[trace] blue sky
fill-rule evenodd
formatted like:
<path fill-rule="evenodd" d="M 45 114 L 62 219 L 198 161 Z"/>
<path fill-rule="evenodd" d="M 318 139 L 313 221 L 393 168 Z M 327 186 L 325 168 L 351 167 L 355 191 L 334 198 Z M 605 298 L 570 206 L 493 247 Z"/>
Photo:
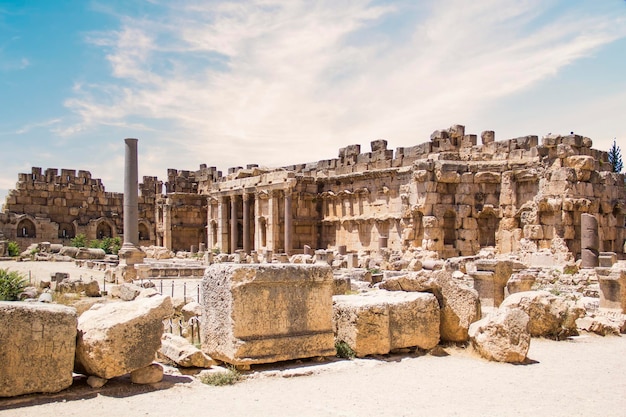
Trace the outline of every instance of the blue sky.
<path fill-rule="evenodd" d="M 432 131 L 459 123 L 472 133 L 495 129 L 497 141 L 522 135 L 575 132 L 593 138 L 595 148 L 608 149 L 615 137 L 622 148 L 626 135 L 626 2 L 622 0 L 318 0 L 181 1 L 149 0 L 44 0 L 0 1 L 0 205 L 20 172 L 30 172 L 30 166 L 83 169 L 102 179 L 108 191 L 123 191 L 123 138 L 139 137 L 139 174 L 165 178 L 167 168 L 196 170 L 201 163 L 226 171 L 229 167 L 256 163 L 263 166 L 277 166 L 337 157 L 338 148 L 358 142 L 368 152 L 370 140 L 385 138 L 392 149 L 427 142 Z"/>

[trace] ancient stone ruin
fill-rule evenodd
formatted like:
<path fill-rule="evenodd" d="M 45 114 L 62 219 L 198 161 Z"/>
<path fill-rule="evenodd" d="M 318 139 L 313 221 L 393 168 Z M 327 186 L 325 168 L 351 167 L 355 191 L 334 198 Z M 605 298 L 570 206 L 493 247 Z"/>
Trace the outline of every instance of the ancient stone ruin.
<path fill-rule="evenodd" d="M 130 373 L 133 383 L 159 382 L 164 371 L 154 358 L 184 366 L 210 367 L 219 362 L 246 369 L 253 365 L 335 355 L 341 347 L 355 357 L 432 349 L 441 344 L 471 345 L 481 356 L 494 361 L 524 363 L 532 337 L 566 338 L 582 330 L 603 334 L 626 332 L 625 188 L 624 175 L 611 172 L 606 153 L 591 148 L 591 139 L 576 135 L 529 136 L 497 142 L 493 131 L 482 132 L 480 141 L 459 125 L 433 133 L 428 143 L 389 151 L 385 140 L 372 141 L 371 152 L 362 153 L 359 144 L 342 148 L 335 159 L 271 169 L 253 166 L 230 168 L 227 175 L 203 165 L 196 172 L 169 170 L 166 183 L 147 176 L 130 206 L 128 194 L 110 193 L 86 171 L 50 170 L 22 174 L 0 217 L 0 249 L 10 240 L 36 249 L 30 260 L 74 260 L 87 268 L 116 265 L 115 257 L 105 258 L 104 252 L 66 246 L 79 233 L 90 239 L 120 236 L 142 255 L 131 260 L 120 254 L 124 282 L 108 289 L 115 302 L 75 304 L 76 309 L 27 303 L 0 303 L 0 311 L 11 325 L 28 331 L 12 334 L 0 323 L 0 339 L 12 341 L 0 345 L 0 377 L 0 397 L 65 389 L 71 381 L 71 370 L 86 374 L 92 387 L 100 387 L 109 379 Z M 197 302 L 174 302 L 150 280 L 172 280 L 203 280 Z M 163 319 L 175 314 L 201 322 L 201 349 L 179 336 L 163 334 Z M 100 288 L 87 289 L 87 283 L 59 277 L 55 290 L 101 297 Z M 118 284 L 115 269 L 107 269 L 104 280 Z M 32 365 L 17 373 L 12 361 Z M 45 330 L 63 333 L 39 341 Z M 34 384 L 34 374 L 46 380 Z M 138 184 L 126 178 L 125 186 Z"/>
<path fill-rule="evenodd" d="M 521 137 L 497 142 L 493 131 L 485 131 L 479 136 L 465 133 L 464 126 L 457 125 L 433 133 L 429 142 L 390 151 L 385 140 L 372 141 L 370 152 L 362 152 L 360 144 L 340 148 L 338 158 L 271 169 L 254 166 L 229 168 L 227 175 L 203 164 L 198 171 L 169 170 L 165 183 L 154 177 L 143 177 L 138 202 L 140 245 L 156 244 L 175 251 L 205 248 L 224 253 L 302 253 L 307 249 L 345 248 L 349 252 L 383 249 L 410 251 L 420 249 L 435 252 L 442 258 L 477 254 L 481 248 L 492 247 L 499 253 L 522 252 L 539 263 L 544 250 L 564 261 L 582 258 L 586 265 L 595 266 L 600 252 L 615 252 L 620 260 L 624 255 L 624 175 L 611 172 L 607 153 L 593 148 L 591 139 L 576 134 Z M 68 239 L 82 232 L 90 239 L 123 234 L 122 194 L 105 192 L 103 184 L 86 171 L 63 170 L 34 168 L 30 174 L 20 174 L 16 189 L 10 191 L 0 218 L 0 232 L 24 248 L 33 242 L 68 243 Z M 596 220 L 592 223 L 584 223 L 587 215 Z"/>

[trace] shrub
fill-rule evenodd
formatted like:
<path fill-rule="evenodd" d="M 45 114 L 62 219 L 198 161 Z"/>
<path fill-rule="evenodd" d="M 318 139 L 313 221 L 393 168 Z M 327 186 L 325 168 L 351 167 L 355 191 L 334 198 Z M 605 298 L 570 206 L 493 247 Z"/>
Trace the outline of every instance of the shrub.
<path fill-rule="evenodd" d="M 15 257 L 20 255 L 20 249 L 18 244 L 14 241 L 9 241 L 7 247 L 8 255 L 12 257 Z"/>
<path fill-rule="evenodd" d="M 85 247 L 87 246 L 87 242 L 86 237 L 84 234 L 79 234 L 72 238 L 70 242 L 71 246 L 80 248 L 81 247 Z"/>
<path fill-rule="evenodd" d="M 104 250 L 108 254 L 117 254 L 122 246 L 122 242 L 120 237 L 116 237 L 112 238 L 106 237 L 100 240 L 92 240 L 88 243 L 90 248 L 99 248 Z"/>
<path fill-rule="evenodd" d="M 215 372 L 205 373 L 200 376 L 200 380 L 205 384 L 215 386 L 219 386 L 232 385 L 241 380 L 242 377 L 235 367 L 229 366 L 225 372 Z"/>
<path fill-rule="evenodd" d="M 26 278 L 16 271 L 10 271 L 7 269 L 0 269 L 0 301 L 14 301 L 19 300 L 19 296 L 23 291 L 27 285 Z"/>
<path fill-rule="evenodd" d="M 346 342 L 342 341 L 336 341 L 335 345 L 336 351 L 337 352 L 336 356 L 341 358 L 352 359 L 357 355 L 354 351 Z"/>

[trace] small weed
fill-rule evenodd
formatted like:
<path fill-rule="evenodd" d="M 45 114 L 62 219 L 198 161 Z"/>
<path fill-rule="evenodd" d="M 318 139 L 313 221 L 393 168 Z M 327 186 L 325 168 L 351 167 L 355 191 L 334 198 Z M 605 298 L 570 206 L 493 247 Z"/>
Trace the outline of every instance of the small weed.
<path fill-rule="evenodd" d="M 342 358 L 351 359 L 355 358 L 356 354 L 354 351 L 346 342 L 342 341 L 336 341 L 335 345 L 336 351 L 336 356 Z"/>
<path fill-rule="evenodd" d="M 54 292 L 52 295 L 53 302 L 63 305 L 69 306 L 73 306 L 76 302 L 80 300 L 81 298 L 80 294 L 72 293 L 62 293 Z"/>
<path fill-rule="evenodd" d="M 233 366 L 229 366 L 225 372 L 216 372 L 206 373 L 200 376 L 201 382 L 208 385 L 217 386 L 233 385 L 234 384 L 242 379 L 242 377 L 238 370 Z"/>

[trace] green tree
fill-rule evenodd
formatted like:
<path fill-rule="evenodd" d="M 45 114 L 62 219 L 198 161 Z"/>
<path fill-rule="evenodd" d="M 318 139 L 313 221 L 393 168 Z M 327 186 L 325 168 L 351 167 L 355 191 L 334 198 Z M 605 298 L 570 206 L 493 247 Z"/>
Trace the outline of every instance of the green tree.
<path fill-rule="evenodd" d="M 608 156 L 609 162 L 611 163 L 613 172 L 617 173 L 621 172 L 623 168 L 623 164 L 621 155 L 621 151 L 620 147 L 616 145 L 615 139 L 613 145 L 609 151 Z"/>

